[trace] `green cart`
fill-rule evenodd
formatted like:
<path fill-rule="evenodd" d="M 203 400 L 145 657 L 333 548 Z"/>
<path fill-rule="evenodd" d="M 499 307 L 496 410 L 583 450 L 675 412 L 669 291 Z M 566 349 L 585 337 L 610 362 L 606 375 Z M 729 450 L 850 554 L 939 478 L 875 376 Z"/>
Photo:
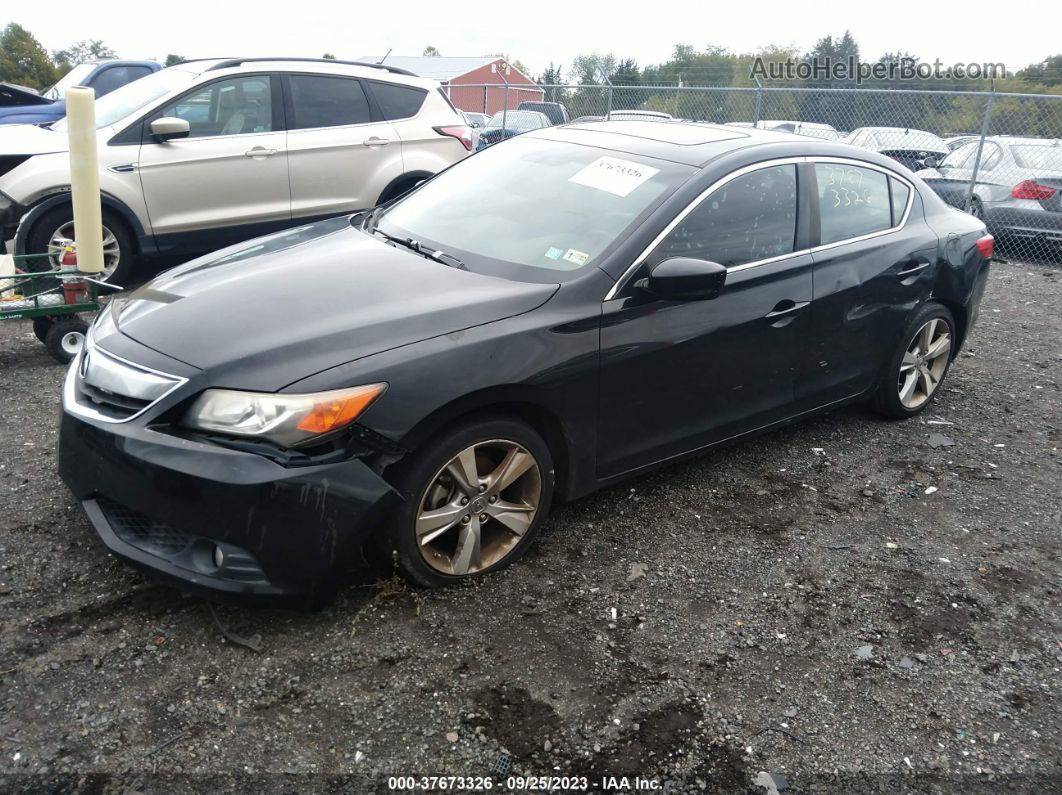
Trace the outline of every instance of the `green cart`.
<path fill-rule="evenodd" d="M 51 356 L 61 363 L 69 363 L 83 347 L 88 324 L 80 315 L 84 313 L 95 313 L 100 309 L 98 287 L 106 285 L 89 277 L 72 266 L 65 265 L 56 270 L 0 276 L 0 320 L 19 319 L 31 319 L 36 336 L 46 347 Z M 15 256 L 16 262 L 37 258 L 48 258 L 51 254 Z"/>

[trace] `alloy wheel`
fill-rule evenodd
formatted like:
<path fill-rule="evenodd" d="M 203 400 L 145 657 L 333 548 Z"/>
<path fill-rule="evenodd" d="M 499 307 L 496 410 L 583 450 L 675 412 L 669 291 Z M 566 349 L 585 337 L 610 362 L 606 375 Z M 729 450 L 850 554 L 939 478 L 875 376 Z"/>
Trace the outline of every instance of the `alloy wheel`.
<path fill-rule="evenodd" d="M 71 220 L 59 227 L 50 237 L 47 251 L 54 268 L 60 267 L 61 259 L 64 250 L 74 242 L 74 222 Z M 120 245 L 115 235 L 105 224 L 102 228 L 104 264 L 104 269 L 99 278 L 104 281 L 111 277 L 118 266 L 121 255 Z"/>
<path fill-rule="evenodd" d="M 940 384 L 949 364 L 952 339 L 951 327 L 943 318 L 933 318 L 928 321 L 916 332 L 903 357 L 899 371 L 898 383 L 899 399 L 904 407 L 911 410 L 918 409 L 930 399 Z"/>
<path fill-rule="evenodd" d="M 499 563 L 512 553 L 533 523 L 542 499 L 542 476 L 538 462 L 526 448 L 511 440 L 496 439 L 475 443 L 460 452 L 435 474 L 419 501 L 415 522 L 416 543 L 423 559 L 433 569 L 448 575 L 463 576 L 485 570 Z"/>

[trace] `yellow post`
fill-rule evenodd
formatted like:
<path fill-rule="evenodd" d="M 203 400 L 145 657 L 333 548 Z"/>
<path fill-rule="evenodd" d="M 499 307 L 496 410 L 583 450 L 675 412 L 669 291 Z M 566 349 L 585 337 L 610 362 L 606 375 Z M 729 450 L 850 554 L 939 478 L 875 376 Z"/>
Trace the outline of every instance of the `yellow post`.
<path fill-rule="evenodd" d="M 88 273 L 101 273 L 104 267 L 102 233 L 101 202 L 99 182 L 97 140 L 94 107 L 95 94 L 92 89 L 78 86 L 67 89 L 66 99 L 67 123 L 69 143 L 70 175 L 75 233 L 75 244 L 78 271 Z"/>

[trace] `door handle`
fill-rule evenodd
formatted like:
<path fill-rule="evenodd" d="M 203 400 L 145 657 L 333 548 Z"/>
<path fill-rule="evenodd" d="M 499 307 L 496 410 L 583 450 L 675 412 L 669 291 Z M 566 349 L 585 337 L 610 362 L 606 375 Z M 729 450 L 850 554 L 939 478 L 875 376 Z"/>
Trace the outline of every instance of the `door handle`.
<path fill-rule="evenodd" d="M 278 150 L 274 149 L 267 149 L 263 147 L 257 146 L 245 152 L 245 156 L 251 158 L 260 158 L 269 157 L 275 155 Z"/>
<path fill-rule="evenodd" d="M 773 310 L 765 315 L 765 319 L 774 319 L 793 314 L 808 306 L 810 302 L 797 302 L 787 299 L 777 303 Z"/>
<path fill-rule="evenodd" d="M 363 141 L 363 145 L 368 146 L 385 146 L 392 142 L 388 139 L 376 136 L 372 136 Z"/>
<path fill-rule="evenodd" d="M 896 273 L 897 278 L 905 279 L 929 267 L 930 262 L 922 260 L 917 260 L 900 263 L 897 263 L 904 269 Z"/>

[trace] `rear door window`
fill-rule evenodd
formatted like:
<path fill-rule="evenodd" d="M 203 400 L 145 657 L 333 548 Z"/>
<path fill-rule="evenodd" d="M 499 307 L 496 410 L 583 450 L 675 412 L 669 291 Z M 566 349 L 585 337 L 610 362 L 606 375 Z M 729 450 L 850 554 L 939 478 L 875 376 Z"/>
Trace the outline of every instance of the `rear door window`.
<path fill-rule="evenodd" d="M 692 257 L 711 261 L 730 267 L 792 253 L 795 249 L 797 210 L 797 174 L 795 165 L 787 164 L 759 169 L 731 180 L 707 197 L 662 241 L 653 258 L 656 262 L 672 257 Z"/>
<path fill-rule="evenodd" d="M 290 129 L 308 129 L 368 123 L 371 119 L 369 105 L 361 82 L 355 78 L 292 74 L 289 79 L 293 117 Z"/>
<path fill-rule="evenodd" d="M 910 197 L 911 190 L 906 184 L 895 178 L 890 178 L 891 195 L 892 203 L 892 226 L 898 225 L 902 219 Z"/>
<path fill-rule="evenodd" d="M 890 229 L 892 222 L 888 177 L 883 173 L 875 170 L 839 163 L 816 163 L 815 170 L 819 196 L 820 234 L 820 244 L 827 244 Z"/>
<path fill-rule="evenodd" d="M 424 103 L 427 94 L 426 90 L 413 87 L 374 81 L 369 85 L 385 120 L 397 120 L 410 118 L 417 115 Z"/>

